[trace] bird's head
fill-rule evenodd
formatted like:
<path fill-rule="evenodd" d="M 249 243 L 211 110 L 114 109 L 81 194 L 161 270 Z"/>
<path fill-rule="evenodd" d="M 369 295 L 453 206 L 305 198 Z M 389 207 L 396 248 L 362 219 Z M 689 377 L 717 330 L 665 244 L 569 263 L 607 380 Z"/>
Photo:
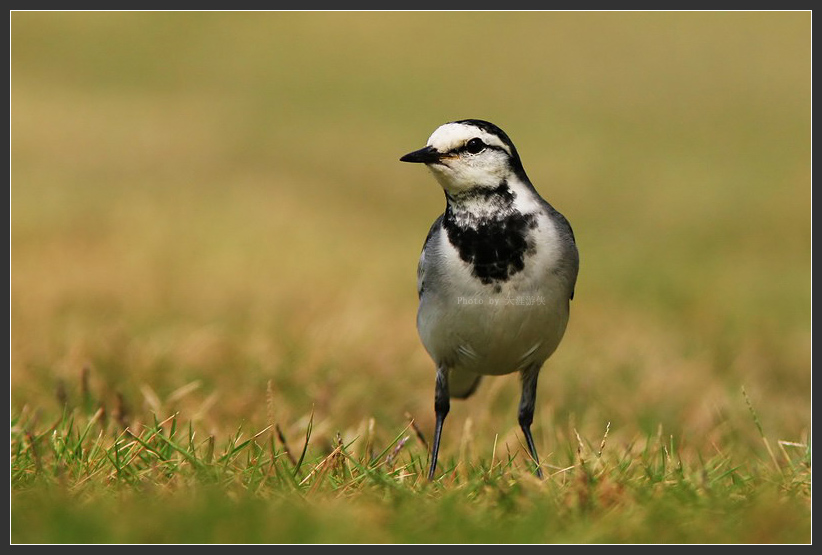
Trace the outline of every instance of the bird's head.
<path fill-rule="evenodd" d="M 429 168 L 445 191 L 451 195 L 458 195 L 478 189 L 494 189 L 504 182 L 516 178 L 527 181 L 519 156 L 513 144 L 505 132 L 492 123 L 481 120 L 469 119 L 447 123 L 437 128 L 430 137 L 425 147 L 405 155 L 399 159 L 404 162 L 423 163 Z"/>

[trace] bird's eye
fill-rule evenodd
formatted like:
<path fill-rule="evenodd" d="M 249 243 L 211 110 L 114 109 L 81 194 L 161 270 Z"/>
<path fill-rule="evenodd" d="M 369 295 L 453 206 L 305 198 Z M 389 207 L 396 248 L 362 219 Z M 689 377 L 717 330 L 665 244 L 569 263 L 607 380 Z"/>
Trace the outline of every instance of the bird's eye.
<path fill-rule="evenodd" d="M 480 152 L 485 149 L 486 145 L 481 139 L 477 138 L 473 138 L 467 142 L 465 146 L 466 151 L 472 154 L 476 154 Z"/>

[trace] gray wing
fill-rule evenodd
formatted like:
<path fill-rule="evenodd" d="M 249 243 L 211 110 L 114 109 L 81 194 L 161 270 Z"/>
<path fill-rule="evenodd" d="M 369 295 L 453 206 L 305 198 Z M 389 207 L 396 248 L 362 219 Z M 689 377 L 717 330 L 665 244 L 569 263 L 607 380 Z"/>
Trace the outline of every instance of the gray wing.
<path fill-rule="evenodd" d="M 563 245 L 567 255 L 565 258 L 566 262 L 559 270 L 566 278 L 570 286 L 570 299 L 574 299 L 574 291 L 579 269 L 579 255 L 571 225 L 567 219 L 549 203 L 540 197 L 544 207 L 552 216 L 562 239 Z"/>
<path fill-rule="evenodd" d="M 417 287 L 418 297 L 421 297 L 425 288 L 425 261 L 426 251 L 432 238 L 442 225 L 443 215 L 440 215 L 434 222 L 430 228 L 421 251 L 417 271 Z"/>

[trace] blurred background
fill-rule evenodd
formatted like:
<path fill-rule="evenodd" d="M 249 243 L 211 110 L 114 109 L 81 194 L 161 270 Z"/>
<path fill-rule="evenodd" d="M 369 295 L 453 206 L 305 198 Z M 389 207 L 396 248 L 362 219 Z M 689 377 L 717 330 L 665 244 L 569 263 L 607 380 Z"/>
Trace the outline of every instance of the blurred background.
<path fill-rule="evenodd" d="M 10 22 L 10 411 L 41 410 L 45 421 L 91 397 L 131 423 L 176 412 L 211 433 L 261 429 L 274 419 L 299 438 L 312 411 L 316 437 L 361 434 L 370 419 L 388 442 L 407 422 L 407 411 L 429 435 L 433 424 L 433 366 L 415 334 L 416 263 L 428 227 L 444 208 L 443 192 L 423 168 L 398 163 L 400 155 L 423 146 L 431 132 L 443 122 L 466 118 L 489 119 L 510 134 L 536 187 L 573 225 L 581 255 L 581 268 L 567 336 L 541 374 L 535 432 L 542 453 L 558 450 L 574 429 L 598 439 L 610 421 L 612 438 L 663 432 L 701 449 L 762 445 L 742 393 L 744 388 L 769 437 L 797 442 L 807 436 L 811 421 L 811 12 L 420 12 L 205 12 L 11 12 Z M 516 451 L 518 379 L 510 376 L 485 380 L 476 397 L 453 405 L 442 448 L 452 456 L 469 426 L 480 455 L 489 457 L 495 435 Z"/>

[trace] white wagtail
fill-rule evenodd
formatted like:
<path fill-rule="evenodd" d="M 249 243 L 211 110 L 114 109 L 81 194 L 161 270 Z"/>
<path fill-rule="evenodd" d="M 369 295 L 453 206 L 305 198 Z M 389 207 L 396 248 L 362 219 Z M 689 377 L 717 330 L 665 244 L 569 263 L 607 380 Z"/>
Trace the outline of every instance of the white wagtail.
<path fill-rule="evenodd" d="M 530 427 L 533 420 L 538 375 L 542 366 L 561 341 L 569 318 L 569 301 L 573 298 L 579 263 L 573 232 L 566 218 L 541 197 L 528 179 L 515 146 L 503 130 L 486 121 L 470 119 L 443 124 L 432 133 L 425 147 L 400 157 L 400 161 L 426 164 L 446 193 L 446 211 L 433 223 L 424 244 L 418 266 L 419 309 L 416 322 L 422 342 L 436 365 L 435 408 L 436 424 L 428 478 L 434 478 L 443 424 L 450 407 L 450 397 L 466 398 L 474 392 L 483 375 L 521 374 L 522 389 L 518 419 L 538 476 L 542 476 Z"/>

